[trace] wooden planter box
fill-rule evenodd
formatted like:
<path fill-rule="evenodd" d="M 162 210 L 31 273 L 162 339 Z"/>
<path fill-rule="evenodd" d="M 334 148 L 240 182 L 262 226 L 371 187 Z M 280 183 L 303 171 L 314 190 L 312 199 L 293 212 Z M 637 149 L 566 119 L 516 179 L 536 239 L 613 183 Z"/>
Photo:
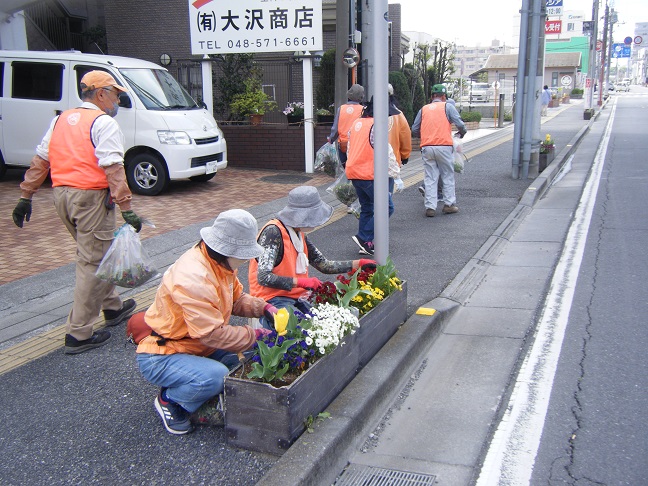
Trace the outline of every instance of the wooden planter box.
<path fill-rule="evenodd" d="M 570 101 L 570 97 L 568 96 L 563 96 L 562 101 L 563 104 L 569 104 Z"/>
<path fill-rule="evenodd" d="M 325 409 L 390 338 L 406 318 L 407 296 L 406 283 L 403 283 L 403 291 L 395 292 L 377 307 L 360 319 L 360 327 L 355 334 L 346 337 L 343 345 L 318 361 L 290 385 L 276 388 L 268 384 L 235 377 L 241 373 L 239 368 L 233 369 L 225 379 L 224 391 L 225 399 L 225 428 L 227 443 L 232 446 L 278 455 L 283 454 L 306 429 L 305 421 L 310 416 L 314 417 Z"/>
<path fill-rule="evenodd" d="M 558 99 L 551 99 L 549 103 L 548 107 L 551 108 L 559 107 L 560 104 L 560 100 Z"/>

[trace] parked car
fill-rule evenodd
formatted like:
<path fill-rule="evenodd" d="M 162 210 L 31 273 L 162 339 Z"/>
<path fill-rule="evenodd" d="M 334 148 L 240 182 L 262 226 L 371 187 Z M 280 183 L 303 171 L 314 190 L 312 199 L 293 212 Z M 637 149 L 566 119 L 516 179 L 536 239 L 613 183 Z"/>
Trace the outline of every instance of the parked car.
<path fill-rule="evenodd" d="M 621 92 L 627 92 L 630 90 L 630 86 L 629 82 L 625 81 L 622 81 L 622 82 L 616 85 L 616 91 Z"/>
<path fill-rule="evenodd" d="M 472 83 L 469 93 L 470 101 L 480 101 L 489 102 L 493 95 L 493 90 L 489 83 Z"/>
<path fill-rule="evenodd" d="M 0 148 L 0 178 L 8 167 L 24 167 L 28 166 L 53 117 L 64 110 L 81 105 L 79 82 L 84 74 L 92 70 L 103 70 L 111 74 L 119 84 L 127 88 L 129 92 L 120 94 L 120 109 L 116 118 L 125 136 L 125 166 L 128 182 L 133 192 L 146 195 L 157 195 L 166 188 L 170 180 L 187 178 L 194 181 L 207 181 L 214 177 L 217 171 L 227 166 L 227 148 L 225 139 L 214 118 L 204 106 L 199 105 L 171 75 L 165 68 L 143 60 L 116 56 L 85 54 L 75 51 L 18 51 L 0 50 Z"/>

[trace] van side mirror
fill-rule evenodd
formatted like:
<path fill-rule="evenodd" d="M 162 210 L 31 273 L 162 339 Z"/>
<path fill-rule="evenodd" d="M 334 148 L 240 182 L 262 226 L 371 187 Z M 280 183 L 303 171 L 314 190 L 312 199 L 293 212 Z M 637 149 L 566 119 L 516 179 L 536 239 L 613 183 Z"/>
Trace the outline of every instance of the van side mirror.
<path fill-rule="evenodd" d="M 119 106 L 125 108 L 132 108 L 132 103 L 130 97 L 125 93 L 120 93 L 119 96 Z"/>
<path fill-rule="evenodd" d="M 201 100 L 199 104 L 199 105 L 202 109 L 206 109 L 208 108 L 206 103 L 205 102 Z"/>

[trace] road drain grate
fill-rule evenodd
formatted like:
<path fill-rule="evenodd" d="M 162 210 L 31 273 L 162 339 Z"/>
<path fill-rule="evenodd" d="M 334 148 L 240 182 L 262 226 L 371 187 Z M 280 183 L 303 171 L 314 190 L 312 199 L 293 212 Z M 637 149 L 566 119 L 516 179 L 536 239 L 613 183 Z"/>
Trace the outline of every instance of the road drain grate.
<path fill-rule="evenodd" d="M 334 486 L 430 486 L 434 484 L 436 476 L 432 475 L 416 473 L 352 464 L 350 464 L 336 481 Z"/>

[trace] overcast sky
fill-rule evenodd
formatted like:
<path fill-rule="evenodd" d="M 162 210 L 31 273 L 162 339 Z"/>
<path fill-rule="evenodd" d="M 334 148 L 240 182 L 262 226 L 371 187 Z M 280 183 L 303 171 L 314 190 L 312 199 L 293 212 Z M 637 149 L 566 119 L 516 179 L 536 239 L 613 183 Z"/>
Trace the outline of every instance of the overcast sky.
<path fill-rule="evenodd" d="M 523 0 L 459 0 L 455 1 L 425 0 L 390 0 L 390 3 L 400 3 L 402 12 L 402 30 L 424 32 L 446 41 L 466 45 L 489 45 L 494 38 L 508 45 L 512 45 L 513 25 L 513 17 L 518 14 Z M 634 36 L 634 22 L 648 22 L 648 0 L 609 0 L 610 7 L 614 6 L 618 14 L 619 24 L 614 25 L 614 42 L 623 42 L 623 37 Z M 564 10 L 582 10 L 588 21 L 592 15 L 592 0 L 563 0 Z M 601 18 L 604 13 L 605 1 L 599 8 Z M 603 26 L 602 20 L 599 29 Z"/>

